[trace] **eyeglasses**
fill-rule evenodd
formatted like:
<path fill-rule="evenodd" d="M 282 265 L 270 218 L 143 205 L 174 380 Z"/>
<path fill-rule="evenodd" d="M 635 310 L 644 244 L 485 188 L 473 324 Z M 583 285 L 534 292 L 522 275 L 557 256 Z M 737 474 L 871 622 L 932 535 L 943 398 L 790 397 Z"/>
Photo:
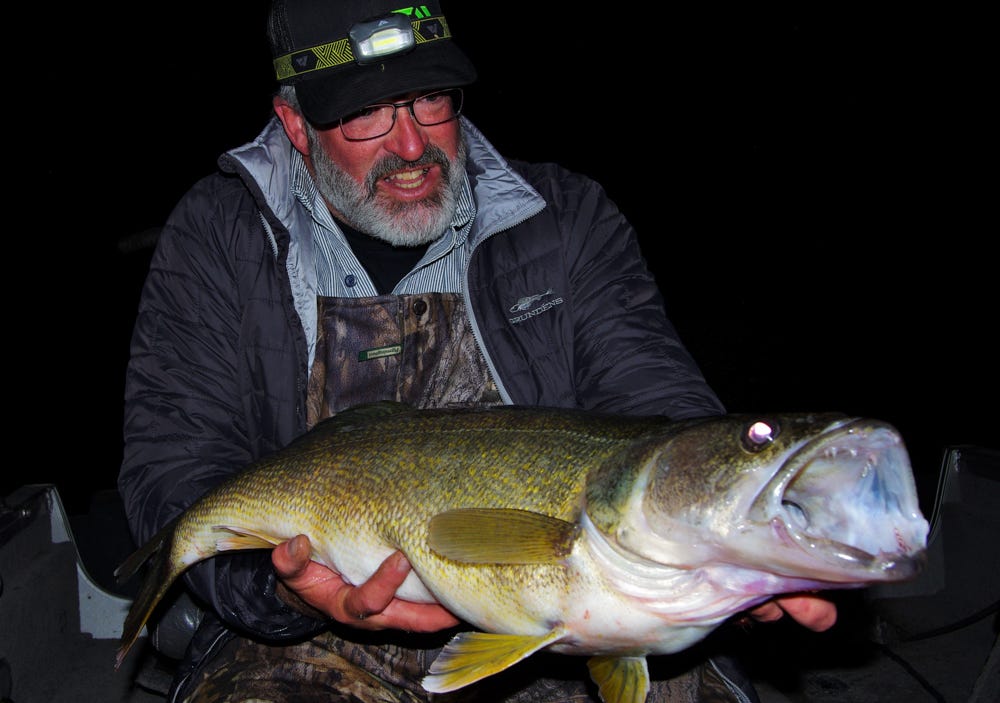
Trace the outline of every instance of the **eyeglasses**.
<path fill-rule="evenodd" d="M 391 131 L 396 121 L 396 112 L 398 108 L 407 108 L 415 121 L 422 126 L 432 126 L 452 121 L 460 115 L 463 102 L 463 91 L 457 88 L 432 92 L 408 101 L 396 103 L 383 103 L 370 105 L 357 112 L 340 120 L 340 127 L 345 139 L 352 141 L 361 141 L 373 139 L 383 136 Z"/>

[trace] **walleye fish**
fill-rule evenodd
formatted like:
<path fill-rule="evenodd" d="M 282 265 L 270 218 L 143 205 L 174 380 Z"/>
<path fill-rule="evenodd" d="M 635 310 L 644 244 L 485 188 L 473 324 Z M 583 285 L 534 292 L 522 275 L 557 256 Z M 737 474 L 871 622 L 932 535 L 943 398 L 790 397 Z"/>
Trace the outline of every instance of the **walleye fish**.
<path fill-rule="evenodd" d="M 439 602 L 473 628 L 452 638 L 421 682 L 430 693 L 456 690 L 496 673 L 540 650 L 587 656 L 590 673 L 606 703 L 642 703 L 650 688 L 646 656 L 679 652 L 701 640 L 730 616 L 777 594 L 806 590 L 851 588 L 915 577 L 924 563 L 928 524 L 921 513 L 908 454 L 896 429 L 884 422 L 835 414 L 732 415 L 674 422 L 659 417 L 626 417 L 564 409 L 519 407 L 417 410 L 397 403 L 377 403 L 342 412 L 210 492 L 126 560 L 115 575 L 127 579 L 152 557 L 153 563 L 126 618 L 117 660 L 119 666 L 163 595 L 187 567 L 227 550 L 272 547 L 301 533 L 310 537 L 314 558 L 352 583 L 363 583 L 392 551 L 403 550 L 413 567 L 397 596 L 417 602 Z"/>

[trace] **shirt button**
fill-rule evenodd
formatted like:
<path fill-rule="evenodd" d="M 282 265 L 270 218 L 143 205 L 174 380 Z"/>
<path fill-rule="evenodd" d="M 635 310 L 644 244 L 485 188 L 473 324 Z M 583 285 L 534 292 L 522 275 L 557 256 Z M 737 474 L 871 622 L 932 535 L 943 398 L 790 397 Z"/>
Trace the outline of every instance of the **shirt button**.
<path fill-rule="evenodd" d="M 413 304 L 412 308 L 414 313 L 418 316 L 421 316 L 427 312 L 428 306 L 426 301 L 422 299 L 417 299 Z"/>
<path fill-rule="evenodd" d="M 345 285 L 350 288 L 355 286 L 357 283 L 357 279 L 355 275 L 350 274 L 345 277 L 344 282 Z"/>

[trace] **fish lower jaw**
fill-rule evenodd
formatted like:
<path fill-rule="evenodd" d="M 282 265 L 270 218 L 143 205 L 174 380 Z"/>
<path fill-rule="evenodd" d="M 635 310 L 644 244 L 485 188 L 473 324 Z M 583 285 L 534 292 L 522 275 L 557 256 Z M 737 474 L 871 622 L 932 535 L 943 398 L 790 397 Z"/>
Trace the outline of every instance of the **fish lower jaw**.
<path fill-rule="evenodd" d="M 811 582 L 817 587 L 837 584 L 847 587 L 873 582 L 906 580 L 918 574 L 925 562 L 925 548 L 900 545 L 899 551 L 880 551 L 876 554 L 846 543 L 811 534 L 796 529 L 777 516 L 770 521 L 770 528 L 777 541 L 768 552 L 770 560 L 762 566 L 793 579 Z"/>

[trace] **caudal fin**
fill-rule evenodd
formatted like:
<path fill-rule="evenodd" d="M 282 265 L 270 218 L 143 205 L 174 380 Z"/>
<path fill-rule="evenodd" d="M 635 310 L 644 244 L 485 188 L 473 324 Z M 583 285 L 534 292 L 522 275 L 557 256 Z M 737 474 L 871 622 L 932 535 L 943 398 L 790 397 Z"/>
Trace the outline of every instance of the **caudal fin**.
<path fill-rule="evenodd" d="M 124 622 L 120 645 L 116 656 L 115 669 L 119 668 L 128 652 L 134 644 L 153 611 L 173 582 L 183 569 L 171 564 L 171 551 L 177 519 L 165 527 L 145 544 L 128 557 L 113 573 L 118 583 L 126 581 L 138 572 L 141 567 L 149 561 L 149 567 Z"/>

